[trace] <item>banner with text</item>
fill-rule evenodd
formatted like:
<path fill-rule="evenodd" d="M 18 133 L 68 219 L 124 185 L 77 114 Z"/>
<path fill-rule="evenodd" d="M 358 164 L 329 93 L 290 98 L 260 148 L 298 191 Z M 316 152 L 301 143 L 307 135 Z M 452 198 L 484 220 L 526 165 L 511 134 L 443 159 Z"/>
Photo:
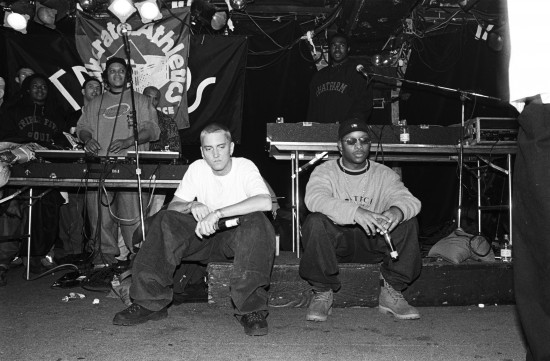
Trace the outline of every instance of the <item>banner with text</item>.
<path fill-rule="evenodd" d="M 76 46 L 81 58 L 88 73 L 100 79 L 107 60 L 112 57 L 118 57 L 126 59 L 129 51 L 132 69 L 134 90 L 141 93 L 148 86 L 153 86 L 159 89 L 162 95 L 159 106 L 163 112 L 173 117 L 180 129 L 189 128 L 189 119 L 187 101 L 187 89 L 186 85 L 189 48 L 189 28 L 185 25 L 188 21 L 189 8 L 171 9 L 171 13 L 163 13 L 163 19 L 150 24 L 142 24 L 138 16 L 122 25 L 117 19 L 111 18 L 96 19 L 77 11 L 75 36 Z M 127 36 L 128 50 L 124 44 L 124 36 Z"/>
<path fill-rule="evenodd" d="M 191 127 L 180 133 L 183 144 L 198 144 L 200 131 L 207 125 L 214 122 L 222 124 L 228 127 L 232 134 L 234 141 L 239 142 L 241 137 L 241 130 L 243 111 L 247 48 L 247 39 L 243 36 L 234 36 L 199 35 L 191 37 L 188 76 L 188 92 L 189 112 Z"/>

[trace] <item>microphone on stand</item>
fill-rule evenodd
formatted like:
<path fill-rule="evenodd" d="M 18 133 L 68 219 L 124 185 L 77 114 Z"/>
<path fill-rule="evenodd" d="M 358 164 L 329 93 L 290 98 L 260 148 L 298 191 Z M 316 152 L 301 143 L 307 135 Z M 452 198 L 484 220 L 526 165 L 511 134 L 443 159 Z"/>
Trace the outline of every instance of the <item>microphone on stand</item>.
<path fill-rule="evenodd" d="M 356 68 L 356 71 L 362 74 L 367 80 L 367 87 L 373 79 L 373 78 L 366 70 L 362 64 L 358 64 Z"/>
<path fill-rule="evenodd" d="M 301 173 L 301 172 L 306 170 L 313 166 L 316 163 L 321 159 L 329 153 L 327 152 L 321 152 L 323 153 L 319 153 L 312 159 L 306 164 L 298 169 L 297 173 Z M 295 178 L 297 174 L 293 174 L 291 178 Z"/>

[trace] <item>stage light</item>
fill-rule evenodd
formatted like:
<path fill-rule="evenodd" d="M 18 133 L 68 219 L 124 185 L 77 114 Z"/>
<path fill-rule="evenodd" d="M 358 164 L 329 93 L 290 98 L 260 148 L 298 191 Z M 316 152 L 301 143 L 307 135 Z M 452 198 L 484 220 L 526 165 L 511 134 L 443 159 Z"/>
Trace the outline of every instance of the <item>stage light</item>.
<path fill-rule="evenodd" d="M 145 0 L 140 2 L 136 2 L 135 5 L 140 15 L 141 19 L 144 24 L 161 19 L 162 15 L 158 6 L 155 0 Z"/>
<path fill-rule="evenodd" d="M 56 14 L 57 16 L 57 10 L 45 6 L 39 2 L 36 2 L 36 10 L 34 20 L 37 23 L 53 29 L 55 28 Z"/>
<path fill-rule="evenodd" d="M 126 23 L 127 19 L 136 11 L 136 9 L 133 4 L 130 0 L 115 0 L 109 5 L 108 10 L 119 19 L 121 23 Z"/>
<path fill-rule="evenodd" d="M 220 11 L 215 13 L 212 17 L 211 22 L 211 27 L 215 30 L 220 30 L 226 25 L 227 21 L 227 13 L 224 11 Z"/>
<path fill-rule="evenodd" d="M 82 9 L 87 12 L 93 12 L 98 8 L 98 4 L 97 0 L 79 0 L 79 3 Z"/>
<path fill-rule="evenodd" d="M 221 11 L 214 5 L 205 0 L 194 0 L 191 5 L 191 23 L 196 26 L 202 27 L 206 29 L 210 27 L 214 30 L 218 31 L 224 28 L 227 23 L 227 14 L 225 11 Z"/>
<path fill-rule="evenodd" d="M 243 10 L 246 8 L 247 2 L 246 0 L 230 0 L 231 7 L 236 10 Z"/>
<path fill-rule="evenodd" d="M 4 8 L 3 27 L 11 28 L 22 33 L 26 34 L 26 29 L 28 21 L 30 18 L 30 16 L 26 14 L 22 14 L 11 11 L 12 10 L 8 8 Z"/>

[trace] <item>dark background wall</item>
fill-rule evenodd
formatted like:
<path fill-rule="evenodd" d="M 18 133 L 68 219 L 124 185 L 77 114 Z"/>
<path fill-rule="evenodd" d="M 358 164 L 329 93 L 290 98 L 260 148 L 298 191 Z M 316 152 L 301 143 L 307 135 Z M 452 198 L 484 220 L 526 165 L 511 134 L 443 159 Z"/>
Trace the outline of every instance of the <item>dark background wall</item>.
<path fill-rule="evenodd" d="M 274 21 L 254 21 L 240 20 L 235 23 L 235 35 L 246 35 L 248 39 L 248 49 L 242 133 L 242 138 L 236 149 L 236 155 L 252 159 L 278 195 L 286 198 L 280 202 L 283 207 L 290 204 L 290 161 L 275 161 L 266 150 L 266 123 L 274 122 L 277 117 L 284 117 L 285 122 L 300 122 L 306 119 L 309 81 L 316 70 L 309 47 L 305 41 L 297 41 L 305 32 L 298 20 Z M 475 25 L 466 25 L 455 31 L 412 40 L 411 52 L 405 79 L 424 82 L 460 90 L 506 99 L 508 50 L 506 42 L 503 50 L 495 51 L 488 47 L 486 41 L 475 39 Z M 456 164 L 410 164 L 401 163 L 404 181 L 409 188 L 424 204 L 419 218 L 422 229 L 430 229 L 454 218 L 456 210 L 458 186 Z M 401 91 L 410 95 L 407 100 L 400 100 L 400 118 L 413 125 L 424 124 L 445 126 L 460 123 L 462 115 L 460 93 L 405 83 Z M 464 101 L 465 119 L 480 116 L 515 116 L 517 112 L 506 103 L 472 96 Z M 4 77 L 14 77 L 13 61 L 3 51 L 0 60 L 0 75 Z M 487 196 L 499 202 L 504 184 L 498 178 L 486 187 Z M 187 142 L 183 148 L 184 155 L 192 160 L 200 156 L 198 140 Z M 391 124 L 388 102 L 385 109 L 377 110 L 373 120 L 373 124 Z M 57 32 L 69 48 L 74 41 L 70 35 L 70 25 Z M 467 198 L 472 199 L 471 188 L 472 180 L 467 178 L 464 183 Z M 379 94 L 386 97 L 390 91 L 386 85 L 376 84 Z M 17 59 L 31 65 L 40 59 Z M 374 72 L 386 73 L 392 69 L 382 68 L 373 68 Z M 369 57 L 361 54 L 361 59 L 368 63 Z M 0 32 L 3 44 L 6 29 Z M 303 178 L 302 185 L 307 179 L 307 173 Z M 494 223 L 489 230 L 494 232 Z"/>

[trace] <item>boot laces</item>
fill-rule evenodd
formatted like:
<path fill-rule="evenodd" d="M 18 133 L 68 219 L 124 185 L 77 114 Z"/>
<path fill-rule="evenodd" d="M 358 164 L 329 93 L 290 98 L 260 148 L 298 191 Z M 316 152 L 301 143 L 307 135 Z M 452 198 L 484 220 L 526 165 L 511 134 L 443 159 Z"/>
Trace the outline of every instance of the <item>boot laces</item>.
<path fill-rule="evenodd" d="M 313 295 L 314 293 L 313 300 L 314 301 L 325 302 L 329 302 L 330 300 L 330 291 L 323 292 L 319 291 L 313 290 Z"/>
<path fill-rule="evenodd" d="M 130 313 L 134 313 L 139 312 L 141 308 L 138 304 L 134 303 L 132 305 L 128 307 L 128 312 Z"/>
<path fill-rule="evenodd" d="M 404 298 L 401 292 L 396 290 L 388 283 L 384 280 L 384 285 L 387 290 L 389 294 L 394 300 L 398 301 Z"/>
<path fill-rule="evenodd" d="M 263 318 L 261 314 L 257 312 L 253 312 L 246 315 L 245 316 L 249 323 L 250 322 L 259 322 L 263 320 Z"/>

